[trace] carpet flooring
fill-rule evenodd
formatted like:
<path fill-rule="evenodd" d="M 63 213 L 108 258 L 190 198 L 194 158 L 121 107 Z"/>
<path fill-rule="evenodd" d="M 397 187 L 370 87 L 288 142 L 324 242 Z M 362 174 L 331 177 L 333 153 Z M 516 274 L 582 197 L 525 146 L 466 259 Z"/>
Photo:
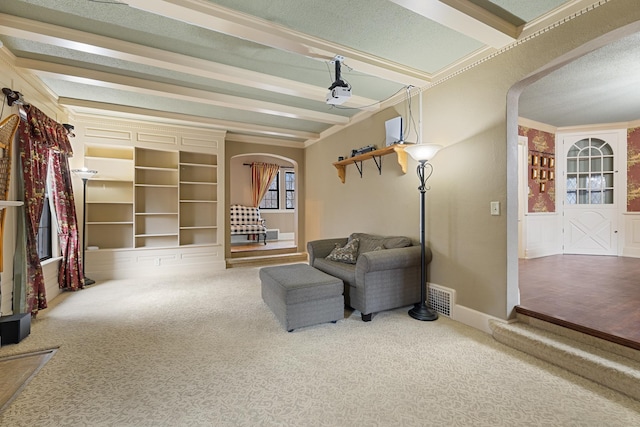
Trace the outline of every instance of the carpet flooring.
<path fill-rule="evenodd" d="M 0 357 L 60 345 L 57 352 L 0 416 L 1 426 L 449 426 L 640 426 L 640 402 L 497 342 L 490 335 L 443 317 L 434 322 L 419 322 L 407 316 L 407 307 L 376 314 L 371 322 L 361 322 L 359 312 L 345 311 L 345 320 L 303 328 L 288 334 L 261 300 L 258 268 L 234 268 L 204 276 L 172 277 L 106 281 L 74 293 L 66 293 L 56 299 L 33 321 L 31 335 L 19 344 L 0 347 Z"/>
<path fill-rule="evenodd" d="M 0 359 L 0 413 L 6 409 L 33 377 L 53 355 L 56 349 L 48 350 L 13 356 L 8 356 Z"/>

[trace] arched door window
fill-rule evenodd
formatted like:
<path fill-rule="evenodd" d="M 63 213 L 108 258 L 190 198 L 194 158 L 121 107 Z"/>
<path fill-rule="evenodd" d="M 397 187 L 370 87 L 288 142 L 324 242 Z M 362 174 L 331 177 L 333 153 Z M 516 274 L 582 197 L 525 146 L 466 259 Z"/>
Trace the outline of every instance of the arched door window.
<path fill-rule="evenodd" d="M 566 203 L 570 205 L 597 205 L 614 203 L 614 155 L 611 146 L 605 141 L 595 138 L 587 138 L 574 143 L 568 151 L 566 160 L 567 164 Z"/>

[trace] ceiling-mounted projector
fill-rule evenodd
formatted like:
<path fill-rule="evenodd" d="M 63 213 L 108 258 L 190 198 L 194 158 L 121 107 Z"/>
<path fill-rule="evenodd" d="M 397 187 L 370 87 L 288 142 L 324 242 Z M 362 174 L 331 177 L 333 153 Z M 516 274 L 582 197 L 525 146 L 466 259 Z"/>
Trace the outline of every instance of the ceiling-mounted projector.
<path fill-rule="evenodd" d="M 326 103 L 332 105 L 340 105 L 347 101 L 351 96 L 351 89 L 350 85 L 341 79 L 340 72 L 340 60 L 336 56 L 335 63 L 335 73 L 336 79 L 329 88 L 326 98 Z"/>
<path fill-rule="evenodd" d="M 341 87 L 339 86 L 329 90 L 326 97 L 326 103 L 332 105 L 340 105 L 347 101 L 351 96 L 351 91 L 350 87 Z"/>

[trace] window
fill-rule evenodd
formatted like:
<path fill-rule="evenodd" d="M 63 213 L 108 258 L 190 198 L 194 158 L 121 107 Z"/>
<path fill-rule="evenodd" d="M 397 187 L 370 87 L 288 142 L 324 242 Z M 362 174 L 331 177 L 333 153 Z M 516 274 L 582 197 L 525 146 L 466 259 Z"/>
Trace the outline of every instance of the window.
<path fill-rule="evenodd" d="M 271 183 L 269 188 L 259 206 L 261 210 L 262 209 L 272 209 L 276 210 L 280 207 L 279 203 L 280 191 L 280 187 L 279 183 L 280 179 L 280 171 L 278 173 Z"/>
<path fill-rule="evenodd" d="M 259 205 L 260 209 L 273 210 L 280 210 L 282 205 L 287 210 L 295 210 L 295 172 L 291 171 L 284 171 L 280 170 L 272 182 L 267 192 Z M 280 191 L 282 187 L 285 191 Z"/>
<path fill-rule="evenodd" d="M 285 174 L 285 209 L 295 209 L 295 172 L 287 171 Z"/>
<path fill-rule="evenodd" d="M 49 202 L 48 188 L 45 188 L 45 194 L 43 208 L 39 224 L 37 239 L 37 250 L 40 261 L 52 258 L 52 215 Z"/>
<path fill-rule="evenodd" d="M 567 154 L 567 166 L 566 199 L 567 204 L 589 204 L 593 205 L 608 204 L 613 204 L 614 178 L 614 158 L 613 151 L 610 145 L 604 141 L 596 138 L 588 138 L 579 141 L 572 145 Z"/>

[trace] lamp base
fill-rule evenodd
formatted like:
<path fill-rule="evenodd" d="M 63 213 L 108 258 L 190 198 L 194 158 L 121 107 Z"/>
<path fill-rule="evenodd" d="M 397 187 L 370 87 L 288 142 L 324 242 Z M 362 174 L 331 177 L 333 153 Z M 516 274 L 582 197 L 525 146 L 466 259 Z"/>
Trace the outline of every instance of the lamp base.
<path fill-rule="evenodd" d="M 438 313 L 430 309 L 424 304 L 417 303 L 408 313 L 412 318 L 422 321 L 433 321 L 438 319 Z"/>
<path fill-rule="evenodd" d="M 89 278 L 85 276 L 84 279 L 84 285 L 87 286 L 95 284 L 95 280 Z"/>

